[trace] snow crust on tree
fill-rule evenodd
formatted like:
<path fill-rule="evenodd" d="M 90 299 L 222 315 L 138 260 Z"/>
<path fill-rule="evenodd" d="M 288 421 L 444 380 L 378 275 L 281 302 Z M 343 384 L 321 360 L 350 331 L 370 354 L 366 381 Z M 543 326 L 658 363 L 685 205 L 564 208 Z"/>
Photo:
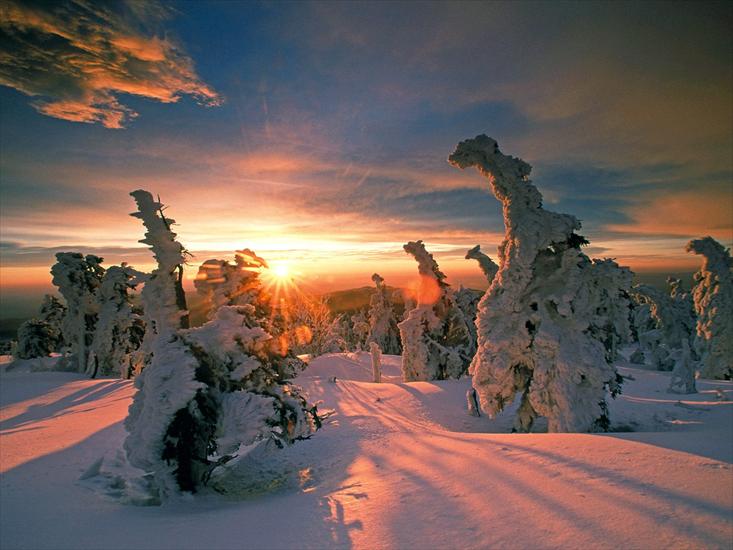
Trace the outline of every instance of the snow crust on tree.
<path fill-rule="evenodd" d="M 591 334 L 592 323 L 599 309 L 593 264 L 579 249 L 588 241 L 574 232 L 582 226 L 574 216 L 544 210 L 540 191 L 529 181 L 530 165 L 520 159 L 502 154 L 495 140 L 482 135 L 459 143 L 449 160 L 453 166 L 463 169 L 473 166 L 488 179 L 493 193 L 502 204 L 506 237 L 499 248 L 500 269 L 479 305 L 477 321 L 478 333 L 478 349 L 469 369 L 482 407 L 491 416 L 501 411 L 520 393 L 521 401 L 515 421 L 515 430 L 529 431 L 537 415 L 547 417 L 549 432 L 580 432 L 593 430 L 607 422 L 606 390 L 618 391 L 619 376 L 607 361 L 603 344 Z"/>
<path fill-rule="evenodd" d="M 60 301 L 50 294 L 45 294 L 38 317 L 28 320 L 21 324 L 18 330 L 18 338 L 15 353 L 16 358 L 27 359 L 49 356 L 51 353 L 61 351 L 64 344 L 62 332 L 62 323 L 67 310 Z"/>
<path fill-rule="evenodd" d="M 706 378 L 727 379 L 733 378 L 733 281 L 732 262 L 729 250 L 709 236 L 699 239 L 692 240 L 686 245 L 686 250 L 702 256 L 703 261 L 700 269 L 694 276 L 692 294 L 697 318 L 695 347 L 700 357 L 701 375 Z"/>
<path fill-rule="evenodd" d="M 422 240 L 408 242 L 404 247 L 405 251 L 416 259 L 420 278 L 417 305 L 398 326 L 403 347 L 402 358 L 403 380 L 410 381 L 439 380 L 459 377 L 465 374 L 471 359 L 471 336 L 467 321 L 456 302 L 454 293 L 445 280 L 446 276 L 441 272 L 437 263 L 425 247 Z"/>
<path fill-rule="evenodd" d="M 499 267 L 491 258 L 480 250 L 480 245 L 476 245 L 476 246 L 468 250 L 464 259 L 473 259 L 477 261 L 481 270 L 486 278 L 489 284 L 491 284 L 495 276 L 498 271 Z"/>
<path fill-rule="evenodd" d="M 372 381 L 375 383 L 381 383 L 381 360 L 382 352 L 379 346 L 376 342 L 372 341 L 370 344 L 370 350 L 372 370 Z"/>
<path fill-rule="evenodd" d="M 369 324 L 369 333 L 367 339 L 367 343 L 375 342 L 379 347 L 383 353 L 397 355 L 401 354 L 401 347 L 397 322 L 393 307 L 389 297 L 387 288 L 384 284 L 384 280 L 379 274 L 374 273 L 371 278 L 375 285 L 375 291 L 371 296 L 368 314 Z"/>
<path fill-rule="evenodd" d="M 105 273 L 97 293 L 99 315 L 89 355 L 87 371 L 91 376 L 102 375 L 113 375 L 128 379 L 135 368 L 133 362 L 134 352 L 140 347 L 144 333 L 144 324 L 141 317 L 134 311 L 130 293 L 136 286 L 140 273 L 124 263 L 120 266 L 111 266 Z"/>
<path fill-rule="evenodd" d="M 79 372 L 84 372 L 87 366 L 88 348 L 92 341 L 97 320 L 98 306 L 96 299 L 96 292 L 100 285 L 105 269 L 100 265 L 104 259 L 93 255 L 84 256 L 80 253 L 72 252 L 58 252 L 56 256 L 57 262 L 51 267 L 52 281 L 66 302 L 67 310 L 62 322 L 62 332 L 64 341 L 71 347 L 72 357 L 75 362 Z"/>

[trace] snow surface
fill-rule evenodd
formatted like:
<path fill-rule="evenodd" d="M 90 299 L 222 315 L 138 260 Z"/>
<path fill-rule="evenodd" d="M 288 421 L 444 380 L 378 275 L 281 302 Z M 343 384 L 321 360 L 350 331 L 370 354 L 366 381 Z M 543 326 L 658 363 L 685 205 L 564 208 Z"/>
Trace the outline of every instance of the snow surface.
<path fill-rule="evenodd" d="M 88 380 L 78 373 L 30 372 L 35 360 L 0 363 L 0 546 L 5 550 L 20 548 L 210 548 L 730 548 L 733 540 L 733 382 L 698 380 L 699 394 L 684 396 L 667 393 L 670 373 L 627 366 L 631 347 L 624 349 L 617 368 L 627 378 L 621 396 L 610 402 L 612 426 L 634 432 L 605 434 L 509 434 L 513 406 L 493 420 L 468 416 L 465 398 L 471 379 L 400 383 L 400 357 L 384 355 L 382 384 L 371 383 L 371 362 L 369 353 L 330 354 L 313 359 L 298 382 L 321 407 L 336 412 L 313 438 L 281 451 L 267 485 L 244 495 L 205 494 L 152 507 L 125 506 L 85 488 L 77 479 L 101 456 L 113 457 L 124 441 L 123 421 L 135 389 L 130 381 L 107 379 Z M 534 430 L 547 429 L 539 420 Z"/>

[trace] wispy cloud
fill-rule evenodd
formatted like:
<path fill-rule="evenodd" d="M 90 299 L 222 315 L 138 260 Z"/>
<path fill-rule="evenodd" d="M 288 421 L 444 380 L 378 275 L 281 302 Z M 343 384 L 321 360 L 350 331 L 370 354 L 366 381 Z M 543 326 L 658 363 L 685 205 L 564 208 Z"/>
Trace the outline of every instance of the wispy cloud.
<path fill-rule="evenodd" d="M 108 128 L 121 128 L 138 114 L 120 101 L 120 94 L 130 94 L 165 103 L 177 102 L 182 95 L 190 95 L 203 105 L 215 106 L 222 102 L 221 96 L 197 76 L 193 62 L 170 38 L 156 35 L 150 29 L 169 15 L 168 11 L 153 3 L 117 3 L 105 4 L 80 0 L 56 3 L 9 1 L 0 4 L 0 30 L 4 35 L 0 45 L 0 84 L 11 87 L 33 98 L 32 106 L 42 114 L 74 122 L 99 123 Z"/>

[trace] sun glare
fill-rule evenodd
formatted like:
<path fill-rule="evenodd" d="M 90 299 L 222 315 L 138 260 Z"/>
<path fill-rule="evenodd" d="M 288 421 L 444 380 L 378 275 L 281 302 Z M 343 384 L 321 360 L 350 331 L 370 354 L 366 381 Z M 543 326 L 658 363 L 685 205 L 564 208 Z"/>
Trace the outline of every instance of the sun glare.
<path fill-rule="evenodd" d="M 270 268 L 271 273 L 275 278 L 282 279 L 286 279 L 290 277 L 290 272 L 288 264 L 284 262 L 279 262 L 281 263 L 273 264 Z"/>

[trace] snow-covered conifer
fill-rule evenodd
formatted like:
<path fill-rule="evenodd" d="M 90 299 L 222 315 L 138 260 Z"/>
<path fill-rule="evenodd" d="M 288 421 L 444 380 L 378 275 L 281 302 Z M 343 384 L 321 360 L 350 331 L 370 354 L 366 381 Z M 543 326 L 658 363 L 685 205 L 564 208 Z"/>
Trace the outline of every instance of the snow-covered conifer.
<path fill-rule="evenodd" d="M 84 372 L 87 364 L 88 348 L 92 341 L 97 320 L 98 306 L 96 299 L 96 292 L 101 283 L 104 270 L 101 266 L 102 258 L 92 255 L 83 256 L 82 254 L 73 252 L 58 252 L 56 256 L 57 262 L 51 267 L 52 281 L 58 288 L 60 293 L 66 301 L 67 311 L 62 322 L 62 332 L 64 340 L 71 348 L 78 372 Z"/>
<path fill-rule="evenodd" d="M 351 325 L 351 340 L 348 347 L 355 351 L 360 351 L 364 350 L 368 347 L 367 340 L 369 335 L 370 327 L 367 311 L 364 309 L 360 309 L 350 317 Z"/>
<path fill-rule="evenodd" d="M 499 266 L 491 260 L 491 258 L 480 250 L 480 245 L 477 245 L 466 252 L 465 259 L 473 259 L 477 261 L 481 270 L 484 274 L 489 284 L 491 284 L 499 268 Z"/>
<path fill-rule="evenodd" d="M 686 250 L 702 256 L 703 260 L 700 270 L 694 275 L 693 296 L 695 310 L 697 314 L 696 337 L 696 348 L 700 357 L 701 375 L 706 378 L 725 379 L 733 378 L 733 283 L 732 262 L 729 250 L 709 236 L 701 239 L 691 240 L 687 245 Z"/>
<path fill-rule="evenodd" d="M 697 392 L 696 388 L 695 371 L 695 363 L 691 356 L 690 346 L 686 340 L 683 340 L 681 349 L 679 351 L 671 376 L 669 388 L 670 392 L 690 394 Z"/>
<path fill-rule="evenodd" d="M 132 363 L 133 354 L 140 346 L 142 342 L 140 327 L 142 321 L 133 309 L 130 293 L 136 286 L 140 273 L 124 263 L 120 266 L 111 266 L 105 273 L 97 293 L 99 315 L 89 355 L 87 373 L 93 377 L 97 375 L 115 375 L 128 379 L 136 367 Z"/>
<path fill-rule="evenodd" d="M 45 294 L 41 306 L 38 319 L 47 322 L 52 328 L 54 332 L 58 334 L 56 346 L 52 351 L 60 351 L 64 343 L 62 334 L 63 332 L 62 325 L 67 309 L 56 297 L 50 294 Z"/>
<path fill-rule="evenodd" d="M 542 195 L 529 179 L 530 165 L 520 159 L 502 154 L 493 138 L 482 135 L 460 143 L 449 159 L 450 164 L 463 169 L 474 166 L 488 179 L 493 193 L 503 206 L 505 238 L 499 248 L 500 268 L 489 289 L 480 302 L 477 321 L 478 333 L 478 349 L 470 369 L 482 408 L 491 416 L 499 412 L 519 393 L 523 397 L 515 422 L 516 430 L 529 431 L 536 416 L 548 417 L 548 431 L 590 431 L 607 422 L 606 390 L 618 391 L 619 376 L 607 361 L 603 344 L 590 334 L 591 323 L 599 305 L 595 300 L 593 264 L 579 249 L 587 240 L 575 233 L 581 223 L 571 215 L 555 213 L 542 208 Z"/>
<path fill-rule="evenodd" d="M 60 334 L 56 328 L 46 321 L 35 318 L 26 321 L 21 324 L 17 333 L 18 337 L 17 344 L 14 351 L 14 355 L 19 359 L 29 359 L 49 356 L 52 352 L 56 351 L 60 338 Z"/>
<path fill-rule="evenodd" d="M 179 295 L 185 251 L 170 230 L 171 220 L 164 219 L 161 206 L 146 191 L 135 191 L 134 195 L 147 230 L 145 243 L 150 245 L 158 263 L 142 291 L 146 312 L 156 329 L 151 349 L 152 362 L 135 381 L 138 389 L 125 424 L 129 434 L 124 444 L 130 464 L 152 474 L 153 484 L 162 498 L 180 490 L 193 492 L 200 489 L 220 466 L 232 464 L 265 441 L 273 441 L 279 445 L 309 436 L 319 423 L 314 407 L 309 409 L 297 389 L 285 381 L 299 362 L 292 354 L 279 352 L 273 338 L 259 324 L 252 305 L 219 307 L 211 321 L 195 329 L 181 328 L 185 321 L 185 295 Z"/>
<path fill-rule="evenodd" d="M 628 268 L 619 266 L 613 259 L 594 259 L 592 267 L 593 281 L 591 286 L 593 293 L 592 301 L 596 303 L 596 308 L 591 323 L 590 332 L 603 343 L 606 350 L 606 358 L 611 362 L 615 361 L 618 355 L 619 346 L 626 344 L 631 341 L 630 319 L 630 302 L 629 293 L 631 289 L 633 274 Z"/>
<path fill-rule="evenodd" d="M 417 260 L 420 279 L 420 286 L 417 306 L 408 313 L 406 318 L 398 325 L 402 343 L 402 372 L 404 381 L 437 380 L 452 378 L 458 378 L 464 374 L 471 360 L 472 350 L 471 335 L 467 320 L 456 302 L 454 293 L 445 280 L 446 276 L 442 272 L 433 257 L 426 249 L 421 240 L 408 242 L 404 247 L 405 251 Z"/>
<path fill-rule="evenodd" d="M 370 299 L 370 305 L 368 315 L 370 329 L 367 339 L 368 342 L 376 342 L 383 353 L 397 355 L 401 354 L 401 348 L 396 318 L 394 314 L 393 306 L 389 298 L 387 288 L 384 284 L 384 280 L 379 274 L 375 273 L 372 276 L 372 280 L 375 284 L 376 288 Z"/>

